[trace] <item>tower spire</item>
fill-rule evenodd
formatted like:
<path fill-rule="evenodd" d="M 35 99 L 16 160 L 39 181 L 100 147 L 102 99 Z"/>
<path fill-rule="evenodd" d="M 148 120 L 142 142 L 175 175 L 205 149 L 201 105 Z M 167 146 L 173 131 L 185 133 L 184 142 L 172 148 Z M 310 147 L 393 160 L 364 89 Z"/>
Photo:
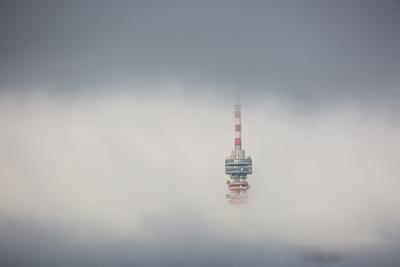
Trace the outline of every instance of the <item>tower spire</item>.
<path fill-rule="evenodd" d="M 225 163 L 225 173 L 230 176 L 228 182 L 227 180 L 228 188 L 231 193 L 227 195 L 231 202 L 239 202 L 244 199 L 240 196 L 245 194 L 249 186 L 246 180 L 248 175 L 252 173 L 252 162 L 251 158 L 245 156 L 245 152 L 242 148 L 242 138 L 241 134 L 242 130 L 241 119 L 241 106 L 238 93 L 237 92 L 236 98 L 236 102 L 234 106 L 234 149 L 229 157 L 226 158 Z"/>

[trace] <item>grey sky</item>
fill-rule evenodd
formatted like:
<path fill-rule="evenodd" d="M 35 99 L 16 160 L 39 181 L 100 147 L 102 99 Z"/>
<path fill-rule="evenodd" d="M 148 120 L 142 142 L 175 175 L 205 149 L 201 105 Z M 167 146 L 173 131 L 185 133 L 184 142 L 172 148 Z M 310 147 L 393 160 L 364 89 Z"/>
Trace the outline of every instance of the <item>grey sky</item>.
<path fill-rule="evenodd" d="M 256 92 L 266 92 L 303 99 L 310 98 L 324 99 L 331 97 L 361 99 L 367 97 L 387 99 L 397 97 L 400 67 L 400 37 L 399 16 L 400 6 L 397 1 L 261 1 L 166 1 L 87 1 L 2 1 L 1 16 L 0 86 L 5 90 L 38 87 L 62 88 L 69 90 L 96 88 L 99 84 L 128 83 L 132 82 L 155 83 L 173 78 L 187 84 L 188 91 L 198 90 L 193 84 L 201 83 L 222 88 L 234 88 Z"/>

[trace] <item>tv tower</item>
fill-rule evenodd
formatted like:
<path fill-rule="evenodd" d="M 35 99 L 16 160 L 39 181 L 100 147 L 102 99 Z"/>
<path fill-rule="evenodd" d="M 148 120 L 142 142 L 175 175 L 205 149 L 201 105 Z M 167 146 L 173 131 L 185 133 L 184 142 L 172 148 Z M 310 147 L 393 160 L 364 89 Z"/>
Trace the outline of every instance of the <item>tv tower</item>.
<path fill-rule="evenodd" d="M 249 184 L 246 180 L 248 175 L 252 173 L 252 160 L 250 156 L 246 157 L 245 152 L 242 148 L 242 142 L 241 133 L 242 129 L 241 122 L 241 105 L 238 98 L 234 108 L 234 127 L 235 131 L 234 144 L 234 150 L 232 150 L 231 155 L 225 159 L 225 173 L 230 176 L 227 182 L 229 193 L 227 196 L 229 202 L 234 204 L 238 204 L 247 199 L 246 192 L 249 188 Z"/>

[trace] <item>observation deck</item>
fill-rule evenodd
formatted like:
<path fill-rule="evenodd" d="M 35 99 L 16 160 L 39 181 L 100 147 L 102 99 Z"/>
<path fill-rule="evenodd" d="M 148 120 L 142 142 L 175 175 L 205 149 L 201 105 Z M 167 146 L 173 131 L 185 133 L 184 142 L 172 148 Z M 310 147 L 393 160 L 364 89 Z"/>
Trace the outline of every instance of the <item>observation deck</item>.
<path fill-rule="evenodd" d="M 246 157 L 248 158 L 227 158 L 225 161 L 225 172 L 226 174 L 231 176 L 232 179 L 244 179 L 248 178 L 246 176 L 252 173 L 252 161 L 250 157 Z"/>

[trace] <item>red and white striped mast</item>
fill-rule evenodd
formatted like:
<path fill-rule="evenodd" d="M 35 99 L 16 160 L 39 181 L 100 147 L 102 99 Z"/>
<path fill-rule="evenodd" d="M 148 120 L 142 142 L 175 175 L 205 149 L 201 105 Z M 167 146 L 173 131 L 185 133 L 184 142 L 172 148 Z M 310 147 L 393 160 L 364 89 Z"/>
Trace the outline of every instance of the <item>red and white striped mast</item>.
<path fill-rule="evenodd" d="M 239 157 L 241 152 L 241 141 L 242 143 L 241 136 L 241 106 L 238 101 L 238 103 L 234 105 L 235 132 L 234 146 L 235 148 L 235 155 Z"/>

